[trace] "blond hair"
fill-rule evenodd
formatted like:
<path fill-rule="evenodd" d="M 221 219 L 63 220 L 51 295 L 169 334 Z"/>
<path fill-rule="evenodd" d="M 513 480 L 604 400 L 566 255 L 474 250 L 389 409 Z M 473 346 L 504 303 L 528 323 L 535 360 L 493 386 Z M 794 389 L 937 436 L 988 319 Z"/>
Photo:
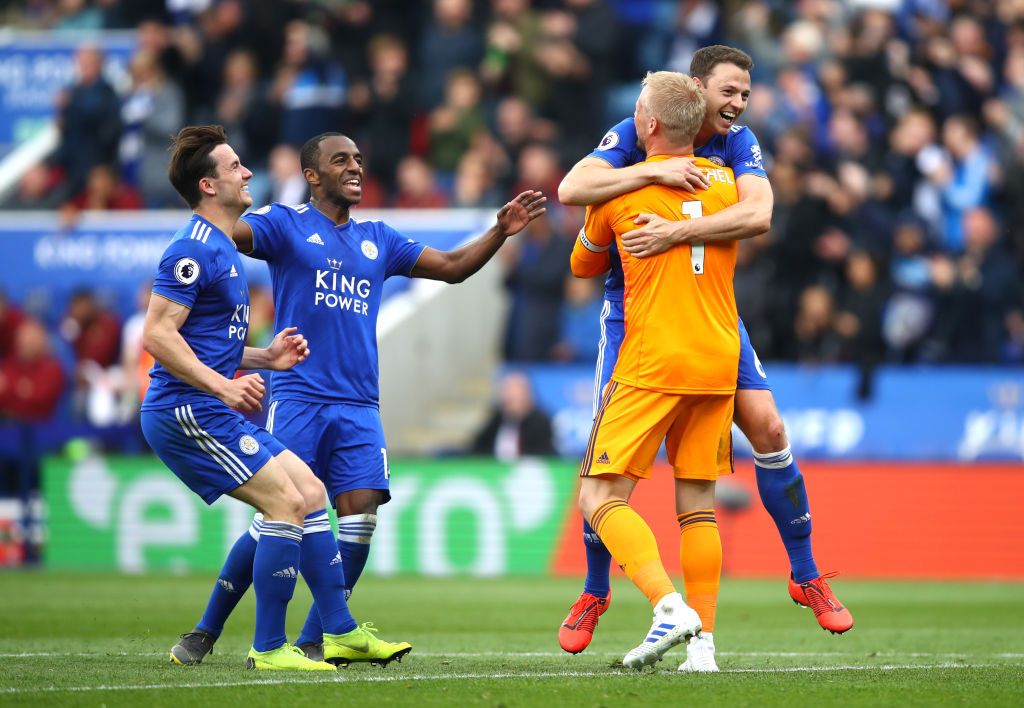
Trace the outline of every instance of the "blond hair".
<path fill-rule="evenodd" d="M 681 145 L 692 141 L 700 129 L 705 117 L 705 101 L 703 93 L 691 77 L 679 72 L 658 71 L 648 73 L 641 84 L 647 89 L 644 104 L 644 108 L 648 115 L 656 119 L 666 139 L 674 144 Z"/>

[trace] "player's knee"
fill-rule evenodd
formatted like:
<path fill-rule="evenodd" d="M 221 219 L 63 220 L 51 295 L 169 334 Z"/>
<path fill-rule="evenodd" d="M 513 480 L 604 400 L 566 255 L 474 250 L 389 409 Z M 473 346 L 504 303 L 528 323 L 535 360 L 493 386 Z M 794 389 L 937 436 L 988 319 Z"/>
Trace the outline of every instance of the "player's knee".
<path fill-rule="evenodd" d="M 280 492 L 265 504 L 264 513 L 267 520 L 282 521 L 302 526 L 305 514 L 306 505 L 304 496 L 293 484 L 289 483 L 282 488 Z"/>
<path fill-rule="evenodd" d="M 783 421 L 777 411 L 774 409 L 758 417 L 757 423 L 747 436 L 756 453 L 766 453 L 780 451 L 789 445 Z"/>
<path fill-rule="evenodd" d="M 303 480 L 299 490 L 303 498 L 304 508 L 304 515 L 308 515 L 326 508 L 326 491 L 322 482 L 314 476 L 310 475 L 310 478 Z"/>
<path fill-rule="evenodd" d="M 588 523 L 594 511 L 607 499 L 600 489 L 591 485 L 583 484 L 581 486 L 578 501 L 579 510 Z"/>
<path fill-rule="evenodd" d="M 375 489 L 359 489 L 340 493 L 335 500 L 335 508 L 338 516 L 345 516 L 365 514 L 377 514 L 379 506 L 385 502 L 386 494 L 383 490 Z"/>

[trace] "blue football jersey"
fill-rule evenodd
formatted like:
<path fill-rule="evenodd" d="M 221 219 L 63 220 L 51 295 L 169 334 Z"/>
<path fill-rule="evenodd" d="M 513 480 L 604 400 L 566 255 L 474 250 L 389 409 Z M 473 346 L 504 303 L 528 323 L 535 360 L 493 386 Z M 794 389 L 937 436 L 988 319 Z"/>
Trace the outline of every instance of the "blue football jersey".
<path fill-rule="evenodd" d="M 726 135 L 715 134 L 709 141 L 695 149 L 696 156 L 705 158 L 716 164 L 732 168 L 736 179 L 746 174 L 753 174 L 763 178 L 768 178 L 763 166 L 761 149 L 752 131 L 745 126 L 734 125 Z M 639 146 L 634 120 L 630 117 L 619 122 L 606 133 L 599 144 L 588 156 L 603 159 L 617 169 L 645 161 L 647 153 Z M 621 301 L 623 292 L 623 278 L 621 264 L 615 245 L 611 244 L 611 268 L 605 282 L 605 298 L 614 301 Z"/>
<path fill-rule="evenodd" d="M 248 330 L 250 305 L 248 286 L 239 254 L 232 240 L 225 234 L 200 216 L 194 215 L 188 224 L 175 235 L 162 256 L 152 290 L 154 294 L 188 307 L 190 311 L 180 333 L 200 361 L 226 378 L 232 378 L 241 362 Z M 150 371 L 151 382 L 142 405 L 143 411 L 172 407 L 202 399 L 217 400 L 213 395 L 199 390 L 177 378 L 157 362 Z"/>
<path fill-rule="evenodd" d="M 275 308 L 275 330 L 295 325 L 309 342 L 311 357 L 291 370 L 272 373 L 273 398 L 323 403 L 337 402 L 377 407 L 379 396 L 379 375 L 376 325 L 384 280 L 394 275 L 409 275 L 425 247 L 378 221 L 350 221 L 338 226 L 310 203 L 294 206 L 274 203 L 243 216 L 254 232 L 252 257 L 267 261 L 271 275 Z"/>

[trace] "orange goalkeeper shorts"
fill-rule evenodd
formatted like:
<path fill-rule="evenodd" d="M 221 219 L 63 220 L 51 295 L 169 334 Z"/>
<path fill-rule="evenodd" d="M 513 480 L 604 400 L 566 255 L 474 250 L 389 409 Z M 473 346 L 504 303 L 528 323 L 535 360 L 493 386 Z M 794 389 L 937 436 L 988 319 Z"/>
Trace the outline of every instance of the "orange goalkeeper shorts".
<path fill-rule="evenodd" d="M 619 474 L 635 479 L 649 478 L 653 464 L 663 440 L 676 478 L 685 479 L 714 480 L 733 471 L 732 426 L 734 399 L 732 394 L 694 395 L 669 394 L 638 388 L 612 381 L 608 386 L 594 422 L 588 445 L 580 470 L 581 477 L 609 474 Z"/>

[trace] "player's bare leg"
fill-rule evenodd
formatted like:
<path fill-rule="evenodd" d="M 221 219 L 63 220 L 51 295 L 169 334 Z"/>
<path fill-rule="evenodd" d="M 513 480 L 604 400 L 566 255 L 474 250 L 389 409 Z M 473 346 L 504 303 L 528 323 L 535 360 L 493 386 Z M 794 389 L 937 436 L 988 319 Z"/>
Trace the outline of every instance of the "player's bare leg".
<path fill-rule="evenodd" d="M 835 633 L 845 632 L 853 626 L 853 616 L 836 598 L 826 580 L 836 574 L 832 573 L 822 575 L 815 564 L 811 547 L 811 516 L 802 474 L 792 456 L 784 425 L 769 389 L 739 389 L 735 398 L 735 421 L 751 443 L 754 451 L 759 493 L 766 509 L 773 518 L 790 560 L 789 594 L 796 603 L 813 609 L 818 622 L 822 628 Z"/>

